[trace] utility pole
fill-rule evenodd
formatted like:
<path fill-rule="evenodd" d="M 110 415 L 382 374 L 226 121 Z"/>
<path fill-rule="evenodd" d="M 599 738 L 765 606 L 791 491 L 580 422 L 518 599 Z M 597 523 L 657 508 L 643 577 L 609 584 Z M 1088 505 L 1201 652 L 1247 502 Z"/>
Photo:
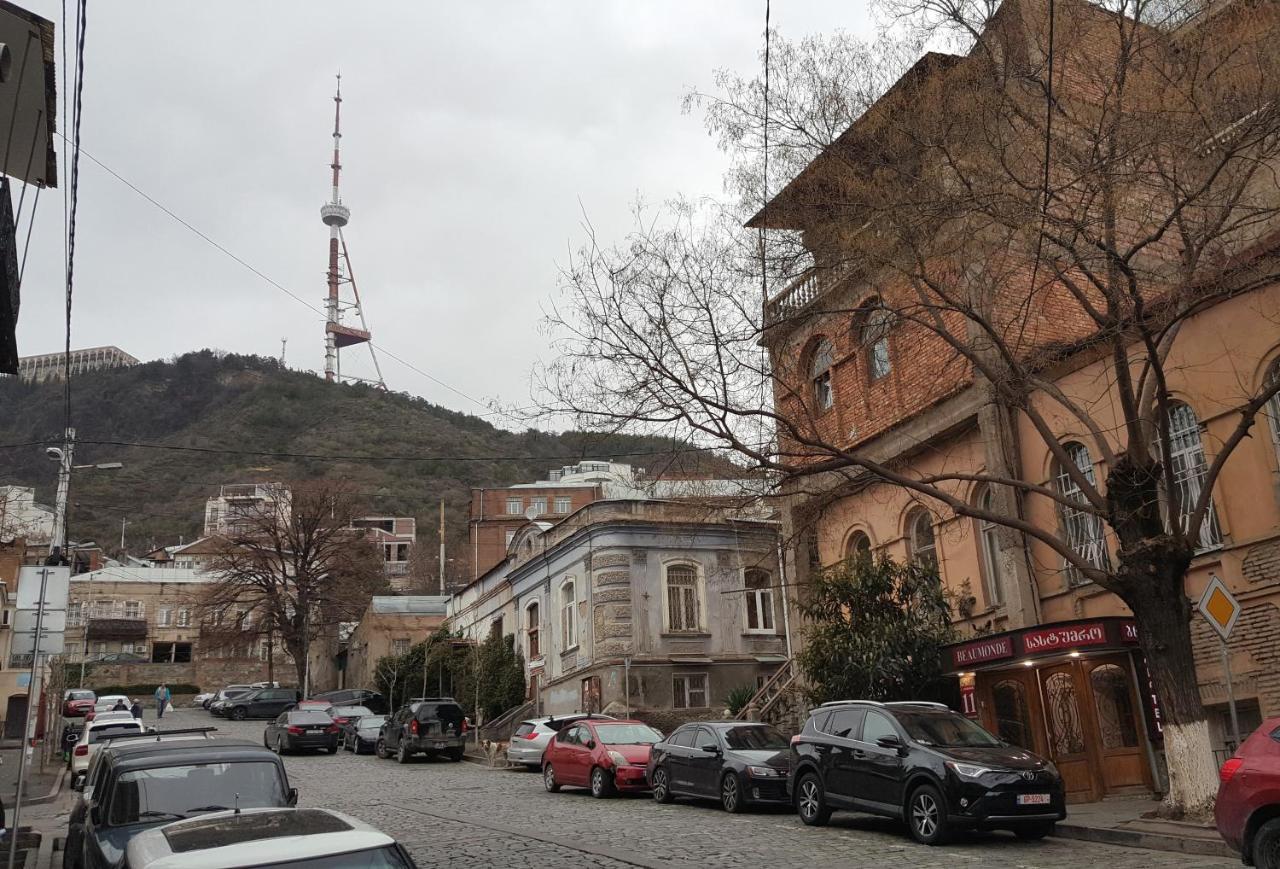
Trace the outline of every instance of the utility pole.
<path fill-rule="evenodd" d="M 445 592 L 445 504 L 443 497 L 440 501 L 439 553 L 439 594 L 443 596 Z"/>
<path fill-rule="evenodd" d="M 124 553 L 125 545 L 125 530 L 127 522 L 127 518 L 122 516 L 121 523 L 121 528 L 120 549 L 122 554 Z"/>

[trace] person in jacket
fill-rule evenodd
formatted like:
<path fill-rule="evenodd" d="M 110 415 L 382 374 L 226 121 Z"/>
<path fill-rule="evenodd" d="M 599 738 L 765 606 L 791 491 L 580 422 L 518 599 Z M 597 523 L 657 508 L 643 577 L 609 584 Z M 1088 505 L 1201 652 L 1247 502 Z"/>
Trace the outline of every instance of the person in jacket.
<path fill-rule="evenodd" d="M 135 700 L 132 705 L 129 711 L 130 711 L 133 718 L 140 720 L 143 718 L 143 708 L 139 701 Z"/>
<path fill-rule="evenodd" d="M 162 684 L 157 687 L 154 695 L 157 703 L 157 719 L 162 718 L 165 710 L 170 700 L 171 694 L 166 684 Z"/>
<path fill-rule="evenodd" d="M 126 703 L 124 699 L 119 699 L 113 707 L 111 711 L 129 711 L 129 707 Z"/>

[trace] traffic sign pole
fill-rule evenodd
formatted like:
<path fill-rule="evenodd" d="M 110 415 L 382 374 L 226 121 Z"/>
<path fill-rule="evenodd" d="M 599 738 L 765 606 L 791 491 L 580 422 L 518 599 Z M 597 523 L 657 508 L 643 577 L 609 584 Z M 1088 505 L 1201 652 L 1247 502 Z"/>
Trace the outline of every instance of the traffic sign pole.
<path fill-rule="evenodd" d="M 1233 682 L 1229 659 L 1229 654 L 1227 641 L 1224 637 L 1221 641 L 1221 650 L 1224 675 L 1228 698 L 1233 737 L 1236 750 L 1239 750 L 1241 742 L 1236 702 L 1233 687 Z"/>
<path fill-rule="evenodd" d="M 1209 583 L 1198 604 L 1198 609 L 1220 637 L 1224 683 L 1227 691 L 1233 738 L 1237 751 L 1241 744 L 1239 724 L 1229 657 L 1228 639 L 1243 608 L 1218 576 L 1211 574 Z"/>

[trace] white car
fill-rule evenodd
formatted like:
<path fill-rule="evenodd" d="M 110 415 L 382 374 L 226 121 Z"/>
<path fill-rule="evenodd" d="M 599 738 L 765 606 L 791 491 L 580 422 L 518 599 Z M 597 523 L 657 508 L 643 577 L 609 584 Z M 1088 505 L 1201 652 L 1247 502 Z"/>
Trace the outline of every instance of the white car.
<path fill-rule="evenodd" d="M 507 751 L 507 759 L 509 763 L 540 769 L 542 764 L 542 756 L 552 737 L 568 724 L 587 718 L 606 720 L 614 720 L 612 716 L 597 713 L 595 714 L 576 713 L 567 715 L 530 719 L 520 722 L 509 741 Z"/>
<path fill-rule="evenodd" d="M 72 782 L 85 775 L 99 744 L 112 737 L 146 733 L 143 723 L 126 713 L 105 712 L 87 722 L 72 752 L 71 763 Z"/>
<path fill-rule="evenodd" d="M 215 692 L 197 693 L 191 700 L 190 705 L 194 707 L 203 707 L 207 701 L 213 701 L 211 700 L 217 696 Z"/>
<path fill-rule="evenodd" d="M 128 843 L 126 865 L 133 869 L 232 869 L 238 867 L 360 866 L 381 869 L 416 869 L 412 858 L 393 838 L 354 818 L 331 810 L 315 808 L 252 808 L 239 811 L 223 811 L 174 822 L 136 834 Z"/>
<path fill-rule="evenodd" d="M 91 711 L 92 715 L 86 712 L 86 717 L 95 717 L 103 713 L 114 711 L 119 702 L 122 700 L 126 711 L 132 706 L 132 700 L 126 696 L 122 695 L 104 695 L 97 698 Z"/>

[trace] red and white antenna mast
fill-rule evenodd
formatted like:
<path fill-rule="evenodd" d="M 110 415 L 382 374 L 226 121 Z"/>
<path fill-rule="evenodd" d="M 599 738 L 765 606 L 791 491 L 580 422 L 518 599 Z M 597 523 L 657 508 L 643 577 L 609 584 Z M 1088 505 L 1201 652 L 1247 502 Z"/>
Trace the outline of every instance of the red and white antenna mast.
<path fill-rule="evenodd" d="M 341 74 L 338 74 L 335 95 L 335 118 L 333 134 L 332 183 L 331 200 L 321 207 L 322 222 L 329 227 L 330 233 L 328 257 L 325 338 L 325 377 L 330 382 L 354 381 L 371 383 L 381 389 L 386 389 L 367 323 L 364 317 L 342 229 L 349 221 L 350 211 L 342 202 L 340 194 L 340 111 L 342 99 L 340 89 Z M 361 343 L 368 343 L 377 379 L 364 378 L 341 374 L 341 349 Z M 341 321 L 346 312 L 353 312 L 359 317 L 361 329 L 346 325 Z M 350 285 L 353 297 L 351 301 L 343 301 L 341 289 L 344 284 Z"/>

